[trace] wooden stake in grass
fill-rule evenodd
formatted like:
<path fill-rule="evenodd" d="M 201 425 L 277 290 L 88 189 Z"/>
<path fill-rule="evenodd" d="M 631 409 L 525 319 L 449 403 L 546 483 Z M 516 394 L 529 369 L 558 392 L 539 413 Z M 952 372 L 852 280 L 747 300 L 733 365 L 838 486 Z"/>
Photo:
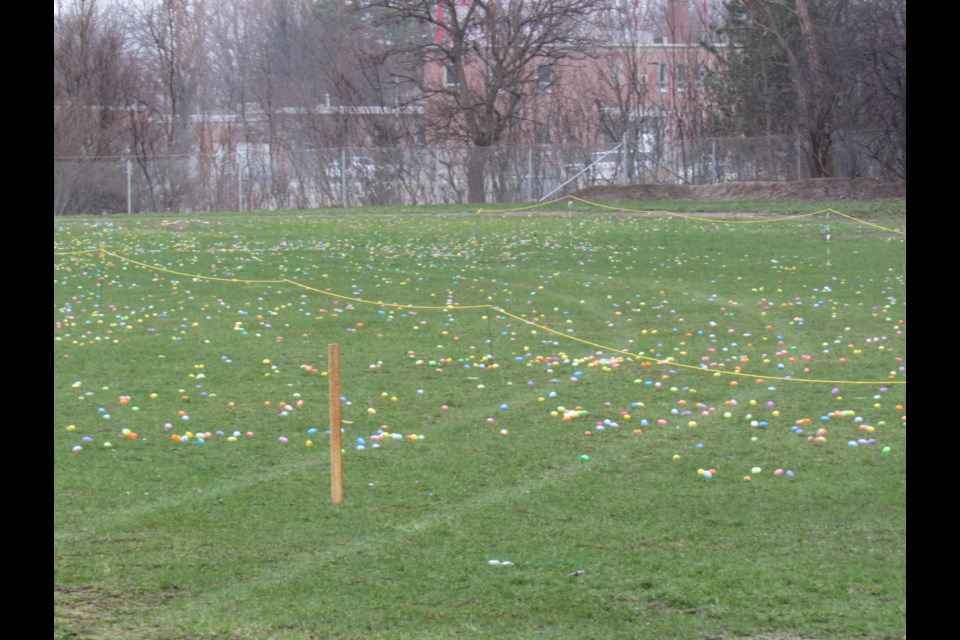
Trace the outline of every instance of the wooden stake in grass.
<path fill-rule="evenodd" d="M 331 495 L 333 504 L 339 504 L 343 502 L 343 477 L 342 454 L 340 369 L 340 353 L 338 344 L 328 344 L 329 364 L 330 439 L 331 485 Z"/>

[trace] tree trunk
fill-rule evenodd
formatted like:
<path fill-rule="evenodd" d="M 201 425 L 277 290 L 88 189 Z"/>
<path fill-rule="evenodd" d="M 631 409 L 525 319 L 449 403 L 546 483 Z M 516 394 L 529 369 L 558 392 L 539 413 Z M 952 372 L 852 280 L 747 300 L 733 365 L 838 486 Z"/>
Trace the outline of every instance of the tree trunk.
<path fill-rule="evenodd" d="M 471 203 L 485 203 L 485 173 L 486 157 L 489 147 L 473 146 L 469 149 L 467 168 L 468 200 Z"/>
<path fill-rule="evenodd" d="M 796 14 L 801 36 L 804 65 L 798 65 L 796 69 L 796 80 L 802 90 L 798 91 L 800 98 L 805 104 L 805 125 L 810 130 L 812 167 L 816 177 L 833 177 L 834 172 L 831 145 L 831 136 L 833 128 L 833 113 L 837 91 L 824 67 L 822 47 L 826 46 L 825 40 L 818 39 L 818 32 L 823 25 L 817 24 L 816 19 L 823 19 L 823 10 L 815 0 L 813 4 L 816 15 L 812 12 L 807 0 L 796 0 Z"/>
<path fill-rule="evenodd" d="M 823 178 L 834 177 L 835 173 L 834 163 L 832 149 L 832 142 L 830 132 L 816 129 L 810 132 L 810 151 L 809 155 L 811 164 L 812 177 Z"/>

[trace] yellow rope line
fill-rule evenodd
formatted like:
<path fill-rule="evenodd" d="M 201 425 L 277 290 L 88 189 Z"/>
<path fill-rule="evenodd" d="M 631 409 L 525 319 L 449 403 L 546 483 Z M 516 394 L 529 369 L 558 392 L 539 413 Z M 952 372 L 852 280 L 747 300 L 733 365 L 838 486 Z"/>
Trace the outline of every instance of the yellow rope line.
<path fill-rule="evenodd" d="M 440 310 L 446 311 L 457 310 L 479 310 L 488 309 L 560 337 L 592 347 L 659 364 L 701 372 L 711 373 L 715 376 L 724 375 L 751 378 L 758 380 L 777 380 L 787 382 L 796 382 L 822 384 L 871 385 L 906 385 L 906 381 L 861 381 L 812 379 L 774 376 L 762 376 L 746 373 L 713 369 L 676 362 L 671 359 L 656 358 L 585 340 L 531 321 L 493 304 L 473 305 L 445 305 L 439 306 L 411 305 L 379 301 L 374 301 L 343 295 L 309 286 L 289 279 L 271 280 L 234 279 L 184 273 L 134 260 L 106 250 L 102 247 L 97 250 L 91 250 L 83 253 L 99 252 L 147 269 L 199 280 L 249 284 L 286 284 L 331 297 L 358 303 L 399 309 Z"/>
<path fill-rule="evenodd" d="M 777 380 L 789 382 L 796 382 L 830 384 L 871 385 L 875 384 L 896 385 L 905 385 L 906 381 L 860 381 L 813 379 L 773 376 L 761 376 L 753 374 L 713 369 L 680 363 L 672 360 L 647 356 L 585 340 L 533 322 L 508 312 L 498 307 L 492 307 L 505 315 L 558 336 L 590 346 L 601 349 L 640 359 L 682 368 L 711 373 L 715 375 L 727 375 L 766 380 Z"/>
<path fill-rule="evenodd" d="M 770 218 L 748 219 L 732 219 L 708 217 L 684 214 L 676 212 L 632 209 L 589 201 L 575 196 L 565 196 L 549 201 L 541 202 L 528 206 L 502 210 L 488 210 L 481 208 L 477 210 L 477 214 L 486 213 L 496 214 L 525 211 L 562 202 L 576 201 L 590 206 L 613 211 L 653 215 L 664 215 L 683 219 L 707 222 L 730 224 L 753 224 L 790 221 L 827 213 L 834 213 L 855 222 L 906 237 L 906 232 L 881 226 L 829 208 L 817 211 L 800 214 Z"/>
<path fill-rule="evenodd" d="M 828 209 L 824 211 L 835 213 L 843 217 L 853 220 L 862 224 L 874 227 L 888 232 L 906 236 L 906 232 L 895 229 L 888 228 L 866 221 L 855 218 L 847 214 L 832 209 Z"/>
<path fill-rule="evenodd" d="M 783 216 L 775 218 L 769 218 L 745 220 L 739 219 L 726 219 L 710 218 L 699 216 L 666 211 L 638 210 L 592 202 L 573 196 L 569 196 L 569 199 L 575 200 L 588 205 L 604 208 L 612 210 L 632 213 L 659 214 L 691 220 L 711 222 L 719 222 L 735 224 L 750 224 L 793 220 L 813 216 L 830 210 L 825 210 L 789 216 Z"/>
<path fill-rule="evenodd" d="M 751 219 L 723 219 L 684 214 L 673 212 L 664 212 L 667 216 L 696 221 L 730 224 L 754 224 L 797 220 L 803 218 L 813 216 L 823 212 L 813 212 L 773 218 Z M 630 211 L 625 208 L 624 211 Z"/>
<path fill-rule="evenodd" d="M 382 301 L 374 301 L 337 294 L 333 292 L 315 288 L 287 279 L 282 282 L 317 293 L 328 296 L 363 304 L 375 305 L 382 307 L 392 307 L 399 310 L 406 309 L 433 310 L 455 310 L 472 309 L 470 310 L 492 308 L 491 305 L 445 305 L 429 306 L 402 304 Z"/>
<path fill-rule="evenodd" d="M 546 202 L 539 202 L 528 206 L 504 210 L 493 210 L 485 211 L 484 207 L 477 210 L 477 215 L 485 212 L 490 213 L 501 213 L 523 211 L 534 209 L 568 199 L 569 198 L 559 198 L 554 200 Z"/>
<path fill-rule="evenodd" d="M 81 255 L 87 255 L 85 254 L 95 253 L 99 251 L 99 249 L 87 249 L 89 250 L 69 251 L 55 251 L 52 253 L 56 256 Z"/>
<path fill-rule="evenodd" d="M 140 262 L 124 256 L 102 249 L 101 252 L 112 257 L 149 269 L 160 272 L 167 273 L 184 277 L 211 281 L 215 281 L 237 283 L 246 283 L 250 284 L 255 283 L 262 283 L 279 284 L 285 282 L 285 280 L 261 280 L 251 279 L 229 278 L 191 274 L 177 271 Z"/>

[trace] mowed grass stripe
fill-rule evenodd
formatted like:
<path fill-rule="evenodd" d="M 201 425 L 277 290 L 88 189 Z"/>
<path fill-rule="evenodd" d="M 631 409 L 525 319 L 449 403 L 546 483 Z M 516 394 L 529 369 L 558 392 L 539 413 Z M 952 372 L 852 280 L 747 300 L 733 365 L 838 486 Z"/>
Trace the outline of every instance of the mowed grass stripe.
<path fill-rule="evenodd" d="M 362 218 L 231 217 L 226 228 L 216 218 L 138 217 L 60 222 L 63 247 L 98 244 L 180 272 L 232 277 L 275 276 L 351 297 L 426 305 L 489 303 L 562 332 L 557 334 L 483 310 L 399 310 L 342 302 L 288 284 L 252 285 L 175 278 L 133 265 L 58 257 L 55 279 L 55 636 L 98 638 L 494 638 L 755 637 L 774 634 L 807 638 L 898 637 L 905 633 L 905 385 L 797 384 L 781 376 L 905 381 L 905 242 L 870 237 L 860 230 L 821 223 L 734 225 L 632 217 Z M 339 342 L 344 366 L 346 505 L 330 506 L 326 436 L 326 347 Z M 623 358 L 598 344 L 696 366 L 705 360 L 752 375 L 736 378 Z M 204 445 L 169 441 L 186 431 L 256 432 L 233 443 L 216 434 Z M 383 424 L 393 433 L 424 435 L 372 449 L 370 437 Z M 588 414 L 565 423 L 561 408 L 583 407 Z M 808 441 L 821 425 L 828 431 L 824 443 Z M 139 440 L 121 439 L 120 427 L 136 429 Z M 279 404 L 305 401 L 281 418 Z M 696 474 L 700 467 L 718 472 L 710 481 Z M 848 445 L 875 436 L 876 445 Z M 492 568 L 491 558 L 516 564 Z M 619 421 L 600 432 L 597 421 Z"/>

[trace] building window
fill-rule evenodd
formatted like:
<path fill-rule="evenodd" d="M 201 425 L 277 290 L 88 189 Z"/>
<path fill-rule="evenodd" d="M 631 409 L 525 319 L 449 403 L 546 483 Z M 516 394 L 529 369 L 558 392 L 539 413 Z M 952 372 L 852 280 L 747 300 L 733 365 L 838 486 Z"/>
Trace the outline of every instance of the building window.
<path fill-rule="evenodd" d="M 659 89 L 660 92 L 668 92 L 668 67 L 667 63 L 658 63 L 658 67 Z"/>
<path fill-rule="evenodd" d="M 543 92 L 548 92 L 551 90 L 553 83 L 553 76 L 552 65 L 548 64 L 537 66 L 536 73 L 536 80 L 538 89 Z"/>
<path fill-rule="evenodd" d="M 682 63 L 678 63 L 676 67 L 676 85 L 677 91 L 686 91 L 687 87 L 687 83 L 686 76 L 687 69 L 686 65 Z"/>
<path fill-rule="evenodd" d="M 494 64 L 487 67 L 486 83 L 487 81 L 486 88 L 495 88 L 498 93 L 502 93 L 508 89 L 504 86 L 503 73 Z"/>
<path fill-rule="evenodd" d="M 697 63 L 696 65 L 695 88 L 699 91 L 703 91 L 705 87 L 705 83 L 707 75 L 707 66 L 703 63 Z"/>
<path fill-rule="evenodd" d="M 453 64 L 446 64 L 444 67 L 444 86 L 448 88 L 456 88 L 460 86 L 459 77 Z"/>
<path fill-rule="evenodd" d="M 614 80 L 614 87 L 623 87 L 627 82 L 627 75 L 624 69 L 624 64 L 622 60 L 616 58 L 612 60 L 612 73 Z"/>
<path fill-rule="evenodd" d="M 552 139 L 550 126 L 544 123 L 537 123 L 535 127 L 535 142 L 538 144 L 548 144 L 552 143 Z"/>

